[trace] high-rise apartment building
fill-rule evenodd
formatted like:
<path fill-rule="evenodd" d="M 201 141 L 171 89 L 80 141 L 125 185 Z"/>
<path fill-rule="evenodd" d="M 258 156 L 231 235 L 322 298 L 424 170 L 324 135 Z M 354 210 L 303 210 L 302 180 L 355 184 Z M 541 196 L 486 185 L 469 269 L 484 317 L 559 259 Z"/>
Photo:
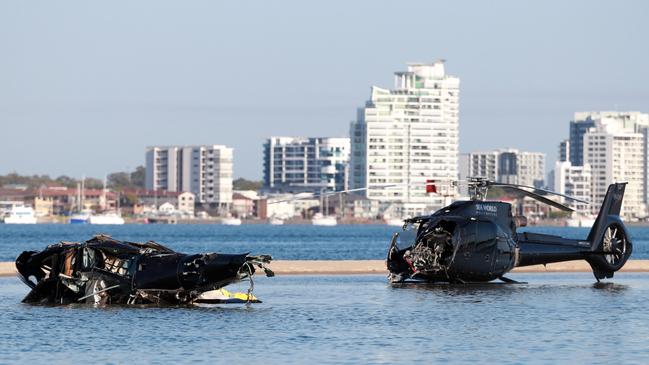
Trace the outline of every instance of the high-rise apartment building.
<path fill-rule="evenodd" d="M 219 209 L 228 209 L 232 200 L 233 149 L 222 145 L 204 145 L 202 146 L 155 146 L 146 148 L 146 188 L 150 190 L 162 190 L 180 192 L 188 191 L 194 193 L 196 197 L 196 202 L 209 204 Z"/>
<path fill-rule="evenodd" d="M 641 129 L 646 129 L 649 124 L 649 114 L 637 112 L 598 111 L 596 112 L 578 112 L 574 114 L 574 118 L 570 123 L 569 154 L 569 160 L 573 166 L 580 166 L 584 164 L 584 145 L 583 147 L 584 136 L 590 129 L 594 127 L 597 121 L 607 124 L 614 124 L 626 130 L 631 130 L 635 132 L 641 132 Z"/>
<path fill-rule="evenodd" d="M 646 216 L 649 190 L 647 185 L 648 175 L 648 155 L 649 114 L 637 112 L 600 111 L 596 112 L 577 112 L 570 124 L 570 132 L 568 164 L 557 162 L 555 173 L 555 189 L 559 192 L 564 192 L 569 195 L 578 195 L 583 198 L 586 193 L 579 188 L 587 181 L 591 181 L 587 200 L 591 201 L 590 214 L 597 214 L 606 193 L 609 184 L 616 182 L 628 182 L 623 203 L 622 214 L 629 218 L 641 218 Z M 578 186 L 574 192 L 569 189 L 573 183 Z M 559 160 L 564 160 L 562 155 Z"/>
<path fill-rule="evenodd" d="M 455 180 L 458 175 L 459 78 L 445 74 L 444 60 L 428 64 L 409 64 L 406 72 L 395 72 L 395 84 L 393 89 L 386 89 L 374 86 L 371 90 L 371 95 L 364 108 L 359 109 L 357 120 L 352 122 L 350 127 L 351 147 L 351 169 L 350 184 L 352 188 L 370 187 L 364 193 L 367 198 L 384 202 L 399 202 L 410 205 L 409 212 L 430 210 L 443 205 L 446 201 L 442 196 L 425 193 L 425 183 L 427 179 L 442 180 Z M 386 189 L 379 188 L 388 184 L 402 184 L 397 187 Z"/>
<path fill-rule="evenodd" d="M 560 142 L 558 150 L 558 161 L 562 162 L 566 161 L 570 161 L 570 140 L 567 139 Z"/>
<path fill-rule="evenodd" d="M 271 137 L 264 144 L 264 189 L 273 192 L 318 192 L 322 189 L 333 191 L 338 191 L 347 189 L 350 143 L 349 138 L 312 138 L 290 137 Z"/>
<path fill-rule="evenodd" d="M 579 166 L 583 165 L 583 136 L 588 130 L 594 126 L 594 122 L 590 117 L 590 116 L 584 113 L 575 113 L 575 117 L 570 123 L 570 127 L 568 145 L 568 161 L 570 161 L 573 166 Z"/>
<path fill-rule="evenodd" d="M 545 154 L 536 152 L 531 152 L 521 151 L 514 149 L 499 150 L 484 152 L 475 152 L 464 155 L 467 162 L 465 170 L 460 173 L 469 177 L 483 177 L 492 181 L 538 187 L 544 187 L 545 163 Z"/>
<path fill-rule="evenodd" d="M 574 166 L 568 161 L 557 161 L 555 165 L 554 174 L 554 191 L 560 194 L 566 195 L 588 202 L 592 201 L 591 188 L 592 190 L 592 172 L 591 167 L 588 163 L 582 166 Z M 591 214 L 592 208 L 589 204 L 567 199 L 562 199 L 564 204 L 568 205 L 577 213 L 583 215 L 587 215 Z"/>
<path fill-rule="evenodd" d="M 595 127 L 591 128 L 584 136 L 584 162 L 590 165 L 592 170 L 592 184 L 591 189 L 592 203 L 592 214 L 596 214 L 604 198 L 609 184 L 615 182 L 628 182 L 624 197 L 622 214 L 628 217 L 644 217 L 646 213 L 646 193 L 645 189 L 646 173 L 646 142 L 644 134 L 634 132 L 634 127 L 600 119 L 596 121 Z"/>
<path fill-rule="evenodd" d="M 481 177 L 486 178 L 491 181 L 498 181 L 499 151 L 489 151 L 487 152 L 476 152 L 464 154 L 461 155 L 461 159 L 465 159 L 466 163 L 461 170 L 460 174 L 463 178 L 474 177 Z"/>

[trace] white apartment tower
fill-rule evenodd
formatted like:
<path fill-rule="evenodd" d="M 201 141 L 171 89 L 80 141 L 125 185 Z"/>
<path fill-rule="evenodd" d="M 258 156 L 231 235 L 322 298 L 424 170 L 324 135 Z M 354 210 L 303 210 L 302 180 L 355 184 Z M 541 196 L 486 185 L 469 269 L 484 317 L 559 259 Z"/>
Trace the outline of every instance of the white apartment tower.
<path fill-rule="evenodd" d="M 367 198 L 384 202 L 399 202 L 410 205 L 413 210 L 424 211 L 440 207 L 446 202 L 442 196 L 425 193 L 425 183 L 427 179 L 442 180 L 455 180 L 458 175 L 458 146 L 459 78 L 445 74 L 444 60 L 428 64 L 408 64 L 407 72 L 395 72 L 395 87 L 391 90 L 372 86 L 371 95 L 364 108 L 359 109 L 357 119 L 350 125 L 351 149 L 351 161 L 350 188 L 370 187 L 364 194 Z M 388 184 L 403 184 L 398 187 L 386 189 L 374 188 Z"/>
<path fill-rule="evenodd" d="M 347 189 L 349 168 L 350 138 L 319 137 L 315 138 L 291 137 L 271 137 L 264 144 L 264 188 L 273 192 L 310 192 L 319 193 L 321 189 L 332 191 L 338 191 Z"/>
<path fill-rule="evenodd" d="M 645 134 L 637 131 L 637 125 L 626 125 L 619 120 L 602 118 L 604 119 L 595 119 L 595 127 L 589 129 L 583 136 L 583 148 L 584 164 L 590 164 L 592 171 L 592 214 L 596 214 L 605 196 L 608 185 L 614 182 L 628 182 L 623 202 L 622 214 L 627 217 L 644 217 L 646 213 L 646 138 Z"/>
<path fill-rule="evenodd" d="M 233 153 L 233 149 L 222 145 L 204 145 L 200 146 L 160 146 L 148 147 L 146 151 L 146 188 L 150 190 L 162 190 L 178 192 L 192 192 L 196 198 L 196 202 L 210 204 L 219 209 L 228 209 L 232 201 Z"/>

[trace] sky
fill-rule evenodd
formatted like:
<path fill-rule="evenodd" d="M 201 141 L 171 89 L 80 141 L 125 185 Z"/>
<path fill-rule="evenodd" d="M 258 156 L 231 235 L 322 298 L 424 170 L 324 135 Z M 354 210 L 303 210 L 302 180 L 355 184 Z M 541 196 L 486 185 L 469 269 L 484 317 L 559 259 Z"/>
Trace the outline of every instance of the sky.
<path fill-rule="evenodd" d="M 407 63 L 446 59 L 446 73 L 460 77 L 460 152 L 510 147 L 547 153 L 547 166 L 554 166 L 559 142 L 568 137 L 568 126 L 574 112 L 592 110 L 649 111 L 649 54 L 647 22 L 649 2 L 641 1 L 369 1 L 167 1 L 155 0 L 98 2 L 82 1 L 6 1 L 0 1 L 0 173 L 40 174 L 101 177 L 113 171 L 131 170 L 143 164 L 146 145 L 224 144 L 234 148 L 234 177 L 262 179 L 262 144 L 268 136 L 348 136 L 349 123 L 369 97 L 371 86 L 393 87 L 393 73 L 405 69 Z"/>

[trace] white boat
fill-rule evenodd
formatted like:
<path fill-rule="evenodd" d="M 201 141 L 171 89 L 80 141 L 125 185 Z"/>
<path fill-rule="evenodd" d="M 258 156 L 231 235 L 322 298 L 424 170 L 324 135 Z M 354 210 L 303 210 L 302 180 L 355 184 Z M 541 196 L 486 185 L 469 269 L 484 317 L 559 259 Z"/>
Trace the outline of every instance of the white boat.
<path fill-rule="evenodd" d="M 22 206 L 14 206 L 4 218 L 4 224 L 36 224 L 37 220 L 35 216 L 34 211 L 32 207 Z"/>
<path fill-rule="evenodd" d="M 335 226 L 337 225 L 337 221 L 335 217 L 331 216 L 323 216 L 322 214 L 318 213 L 314 215 L 314 216 L 311 220 L 313 225 L 322 226 Z"/>
<path fill-rule="evenodd" d="M 400 227 L 404 225 L 404 221 L 403 219 L 393 218 L 388 218 L 384 219 L 386 225 L 391 226 L 398 226 Z"/>
<path fill-rule="evenodd" d="M 593 226 L 595 222 L 595 218 L 589 217 L 579 216 L 581 217 L 576 217 L 570 218 L 566 220 L 566 226 L 571 227 L 584 227 L 589 228 Z"/>
<path fill-rule="evenodd" d="M 69 222 L 71 224 L 85 224 L 89 223 L 89 221 L 91 214 L 88 212 L 79 212 L 81 213 L 77 213 L 70 215 Z"/>
<path fill-rule="evenodd" d="M 125 220 L 118 214 L 114 212 L 110 212 L 101 214 L 93 215 L 95 214 L 89 216 L 88 223 L 91 224 L 115 225 L 121 225 L 125 223 Z"/>
<path fill-rule="evenodd" d="M 282 219 L 274 217 L 273 217 L 271 218 L 270 218 L 268 223 L 271 225 L 283 225 L 284 223 L 284 221 Z"/>
<path fill-rule="evenodd" d="M 228 218 L 222 218 L 221 220 L 221 224 L 226 225 L 241 225 L 242 223 L 241 219 L 230 217 Z"/>

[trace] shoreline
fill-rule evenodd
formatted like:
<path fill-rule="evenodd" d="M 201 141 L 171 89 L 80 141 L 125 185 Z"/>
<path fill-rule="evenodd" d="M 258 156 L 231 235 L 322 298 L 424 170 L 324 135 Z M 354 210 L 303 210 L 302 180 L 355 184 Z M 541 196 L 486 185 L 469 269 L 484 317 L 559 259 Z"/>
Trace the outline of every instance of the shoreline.
<path fill-rule="evenodd" d="M 195 218 L 176 218 L 168 217 L 159 220 L 156 224 L 184 224 L 191 225 L 195 224 L 202 225 L 221 225 L 223 217 Z M 386 225 L 385 220 L 381 219 L 353 218 L 347 217 L 345 218 L 338 218 L 338 225 Z M 537 221 L 529 222 L 527 227 L 555 227 L 578 228 L 591 228 L 589 227 L 567 227 L 565 219 L 543 219 Z M 48 216 L 38 218 L 37 224 L 68 224 L 69 217 L 65 216 Z M 311 219 L 294 217 L 284 220 L 284 225 L 312 225 Z M 252 218 L 243 218 L 241 224 L 246 225 L 263 225 L 268 224 L 268 219 Z M 148 224 L 141 218 L 129 217 L 125 217 L 125 225 L 137 225 Z M 639 221 L 635 222 L 625 222 L 625 225 L 632 227 L 649 227 L 649 221 Z M 400 226 L 393 226 L 398 229 Z"/>
<path fill-rule="evenodd" d="M 278 275 L 387 275 L 385 260 L 278 260 L 273 262 L 268 266 Z M 545 266 L 541 265 L 536 265 L 524 267 L 518 267 L 511 271 L 514 273 L 567 273 L 590 272 L 592 271 L 587 262 L 582 260 L 578 261 L 572 261 L 549 264 Z M 629 260 L 619 272 L 649 272 L 649 260 Z M 0 277 L 5 277 L 16 276 L 16 272 L 14 262 L 0 262 Z"/>

